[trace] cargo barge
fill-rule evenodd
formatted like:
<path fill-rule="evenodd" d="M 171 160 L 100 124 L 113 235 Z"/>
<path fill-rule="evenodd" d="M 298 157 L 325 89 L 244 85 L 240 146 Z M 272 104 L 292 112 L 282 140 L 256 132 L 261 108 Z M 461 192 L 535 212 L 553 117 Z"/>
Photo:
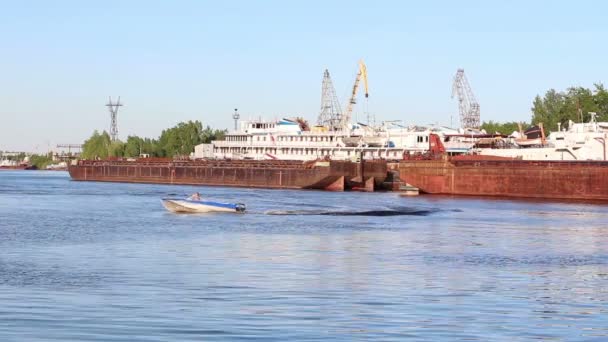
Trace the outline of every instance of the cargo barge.
<path fill-rule="evenodd" d="M 487 196 L 574 200 L 608 200 L 608 161 L 533 161 L 495 156 L 475 155 L 467 155 L 448 157 L 445 153 L 445 149 L 437 135 L 431 135 L 429 153 L 421 156 L 408 156 L 398 163 L 391 163 L 387 169 L 397 173 L 401 180 L 427 194 Z"/>
<path fill-rule="evenodd" d="M 77 164 L 69 166 L 68 170 L 72 180 L 83 181 L 97 181 L 143 183 L 197 185 L 231 186 L 269 188 L 300 189 L 316 189 L 338 191 L 354 189 L 373 191 L 386 179 L 387 163 L 382 161 L 360 163 L 348 161 L 314 161 L 310 162 L 273 160 L 269 161 L 241 160 L 177 160 L 150 158 L 132 160 L 80 160 Z"/>
<path fill-rule="evenodd" d="M 401 191 L 405 188 L 416 188 L 423 194 L 459 195 L 571 200 L 593 200 L 608 201 L 608 162 L 598 161 L 531 161 L 493 156 L 464 156 L 448 157 L 438 136 L 432 134 L 428 154 L 423 155 L 407 156 L 398 161 L 374 160 L 360 162 L 331 160 L 311 161 L 251 160 L 174 160 L 151 158 L 131 160 L 118 159 L 112 160 L 81 160 L 68 168 L 71 178 L 78 181 L 95 181 L 248 187 L 294 189 L 315 189 L 336 191 L 353 190 L 367 191 L 384 190 Z"/>
<path fill-rule="evenodd" d="M 608 200 L 608 162 L 586 161 L 539 161 L 484 159 L 458 160 L 446 159 L 444 160 L 416 160 L 404 161 L 390 165 L 389 169 L 398 170 L 401 179 L 415 187 L 419 188 L 420 192 L 430 194 L 463 195 L 509 197 L 547 199 L 583 200 Z"/>

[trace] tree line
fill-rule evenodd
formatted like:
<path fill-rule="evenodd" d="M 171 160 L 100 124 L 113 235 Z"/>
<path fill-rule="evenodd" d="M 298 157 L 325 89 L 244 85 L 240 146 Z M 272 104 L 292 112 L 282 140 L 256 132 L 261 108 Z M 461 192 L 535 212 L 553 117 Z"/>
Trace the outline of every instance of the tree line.
<path fill-rule="evenodd" d="M 161 136 L 157 139 L 143 138 L 136 136 L 128 136 L 126 141 L 112 141 L 110 135 L 105 131 L 101 132 L 95 131 L 90 138 L 85 141 L 83 145 L 81 157 L 85 159 L 89 159 L 113 157 L 137 157 L 143 154 L 146 154 L 152 157 L 165 157 L 188 156 L 193 152 L 196 145 L 204 143 L 209 143 L 213 140 L 222 140 L 227 132 L 227 130 L 214 129 L 208 126 L 205 129 L 200 121 L 189 121 L 179 123 L 173 127 L 162 131 Z"/>
<path fill-rule="evenodd" d="M 531 109 L 532 115 L 530 122 L 522 122 L 523 129 L 541 123 L 547 132 L 552 131 L 557 131 L 559 122 L 562 128 L 565 128 L 570 120 L 574 122 L 588 122 L 590 118 L 590 113 L 596 113 L 598 121 L 608 121 L 608 91 L 602 83 L 595 84 L 593 89 L 581 87 L 571 87 L 563 91 L 557 91 L 553 89 L 548 90 L 542 98 L 539 94 L 535 98 Z M 518 122 L 506 122 L 502 123 L 491 121 L 484 122 L 480 127 L 490 133 L 499 132 L 503 134 L 510 134 L 514 131 L 518 131 Z"/>

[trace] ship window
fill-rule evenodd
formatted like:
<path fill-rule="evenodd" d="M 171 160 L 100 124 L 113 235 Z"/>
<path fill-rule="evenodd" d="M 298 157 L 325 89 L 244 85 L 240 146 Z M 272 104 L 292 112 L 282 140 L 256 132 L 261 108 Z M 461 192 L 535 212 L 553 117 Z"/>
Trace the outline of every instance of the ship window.
<path fill-rule="evenodd" d="M 425 138 L 425 142 L 428 142 L 429 141 L 429 137 L 427 135 Z"/>
<path fill-rule="evenodd" d="M 263 140 L 264 141 L 266 141 L 266 137 L 264 135 Z"/>

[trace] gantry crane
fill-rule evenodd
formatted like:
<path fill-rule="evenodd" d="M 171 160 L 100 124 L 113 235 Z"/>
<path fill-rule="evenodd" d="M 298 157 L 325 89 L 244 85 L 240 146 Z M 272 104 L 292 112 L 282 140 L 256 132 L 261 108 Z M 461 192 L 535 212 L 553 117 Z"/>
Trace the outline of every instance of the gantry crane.
<path fill-rule="evenodd" d="M 363 79 L 365 88 L 365 94 L 366 100 L 368 97 L 368 85 L 366 65 L 365 65 L 363 60 L 359 60 L 359 68 L 353 87 L 351 97 L 346 110 L 342 116 L 341 125 L 341 129 L 347 130 L 350 124 L 353 107 L 356 103 L 356 99 L 357 91 L 359 86 L 359 82 Z"/>
<path fill-rule="evenodd" d="M 340 129 L 342 114 L 342 110 L 337 96 L 328 70 L 325 69 L 322 85 L 321 110 L 317 122 L 318 125 L 327 127 L 331 130 L 335 130 Z"/>
<path fill-rule="evenodd" d="M 462 129 L 472 128 L 476 129 L 480 127 L 480 107 L 475 97 L 464 73 L 464 69 L 458 69 L 453 81 L 452 94 L 452 98 L 457 95 L 459 103 L 459 110 L 461 125 Z"/>

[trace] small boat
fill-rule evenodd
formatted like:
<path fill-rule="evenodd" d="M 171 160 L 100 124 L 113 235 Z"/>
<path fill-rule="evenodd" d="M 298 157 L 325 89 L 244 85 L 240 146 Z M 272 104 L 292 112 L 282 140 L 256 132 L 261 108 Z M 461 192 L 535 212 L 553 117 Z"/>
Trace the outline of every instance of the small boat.
<path fill-rule="evenodd" d="M 197 213 L 220 212 L 244 212 L 246 208 L 244 203 L 227 203 L 203 200 L 198 200 L 178 198 L 163 198 L 162 203 L 167 210 L 177 213 Z"/>

